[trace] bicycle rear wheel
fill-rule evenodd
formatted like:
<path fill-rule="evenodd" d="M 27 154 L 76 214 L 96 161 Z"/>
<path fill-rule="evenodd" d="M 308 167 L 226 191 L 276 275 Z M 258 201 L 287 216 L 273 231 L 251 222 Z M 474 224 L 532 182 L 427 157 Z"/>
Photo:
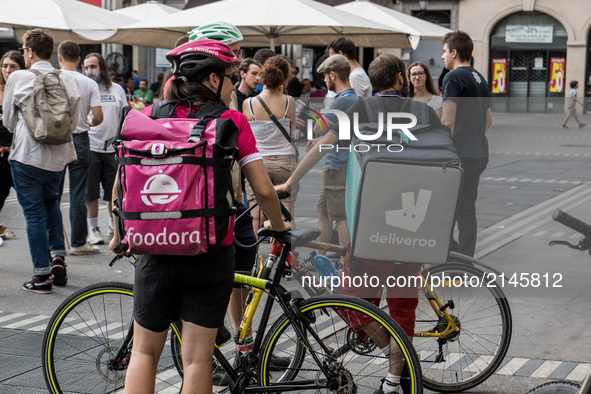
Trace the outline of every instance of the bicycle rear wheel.
<path fill-rule="evenodd" d="M 99 393 L 116 392 L 123 389 L 126 369 L 131 351 L 131 340 L 124 344 L 133 320 L 133 288 L 131 284 L 116 282 L 105 282 L 86 287 L 76 292 L 69 297 L 57 308 L 47 327 L 43 342 L 43 357 L 42 361 L 45 380 L 50 393 Z M 182 378 L 179 374 L 180 353 L 178 345 L 180 341 L 180 327 L 175 323 L 163 352 L 158 367 L 156 391 L 171 388 L 181 390 Z M 121 350 L 121 356 L 118 363 L 114 361 Z"/>
<path fill-rule="evenodd" d="M 392 355 L 397 349 L 401 355 L 399 367 L 408 367 L 409 376 L 404 383 L 408 388 L 408 393 L 422 393 L 422 377 L 417 356 L 408 337 L 398 325 L 389 315 L 372 304 L 357 298 L 340 295 L 325 295 L 302 301 L 298 304 L 300 319 L 292 320 L 283 314 L 272 326 L 266 336 L 261 349 L 259 369 L 259 382 L 265 386 L 281 383 L 290 384 L 306 384 L 316 386 L 317 392 L 336 392 L 340 394 L 355 393 L 372 393 L 381 386 L 381 380 L 388 374 L 390 361 L 377 344 L 387 349 L 389 342 Z M 289 357 L 290 365 L 279 371 L 272 367 L 272 357 Z M 303 329 L 307 325 L 306 338 L 309 342 L 309 347 L 298 334 L 296 327 Z M 328 376 L 322 373 L 318 363 L 327 367 Z"/>
<path fill-rule="evenodd" d="M 420 357 L 425 387 L 435 391 L 448 392 L 455 392 L 469 389 L 481 383 L 493 374 L 501 363 L 509 347 L 512 329 L 512 320 L 509 305 L 500 287 L 494 282 L 490 282 L 484 272 L 470 265 L 459 263 L 447 263 L 429 267 L 425 276 L 429 284 L 434 283 L 432 289 L 442 304 L 453 301 L 453 308 L 446 309 L 460 329 L 445 339 L 437 339 L 433 337 L 415 337 L 413 344 Z M 416 313 L 416 324 L 415 331 L 424 331 L 443 332 L 447 326 L 447 322 L 444 318 L 438 319 L 427 299 L 421 292 Z"/>

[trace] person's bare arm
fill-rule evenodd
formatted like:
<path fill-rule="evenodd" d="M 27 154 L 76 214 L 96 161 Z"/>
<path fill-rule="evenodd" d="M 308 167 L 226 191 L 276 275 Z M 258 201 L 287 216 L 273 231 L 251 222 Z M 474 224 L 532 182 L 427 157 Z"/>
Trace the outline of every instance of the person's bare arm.
<path fill-rule="evenodd" d="M 264 225 L 267 229 L 275 231 L 288 231 L 290 228 L 288 224 L 283 221 L 278 198 L 274 188 L 267 174 L 262 160 L 256 160 L 245 165 L 242 169 L 255 195 L 256 200 L 264 213 L 269 220 L 270 225 Z"/>
<path fill-rule="evenodd" d="M 455 120 L 457 108 L 457 104 L 453 101 L 448 99 L 449 100 L 444 100 L 443 104 L 442 109 L 441 123 L 450 128 L 452 135 L 453 135 L 455 124 Z"/>
<path fill-rule="evenodd" d="M 114 252 L 116 247 L 120 245 L 119 226 L 118 224 L 119 218 L 118 216 L 111 212 L 110 214 L 112 215 L 114 223 L 114 233 L 112 238 L 109 244 L 109 248 Z M 117 185 L 119 181 L 119 175 L 117 174 L 115 181 L 113 184 L 112 195 L 112 206 L 115 207 L 115 200 L 117 196 Z M 116 254 L 123 254 L 123 252 L 120 252 Z"/>
<path fill-rule="evenodd" d="M 95 107 L 91 107 L 92 117 L 90 117 L 90 125 L 93 126 L 97 126 L 102 123 L 103 119 L 103 115 L 102 108 L 101 106 L 97 106 Z"/>
<path fill-rule="evenodd" d="M 490 106 L 487 111 L 486 118 L 486 122 L 485 133 L 487 132 L 492 124 L 492 112 Z"/>
<path fill-rule="evenodd" d="M 303 177 L 315 166 L 330 149 L 329 145 L 333 145 L 338 142 L 338 136 L 331 132 L 329 132 L 319 139 L 317 143 L 311 148 L 298 165 L 288 180 L 284 184 L 274 187 L 278 191 L 290 191 L 292 185 L 298 184 Z"/>

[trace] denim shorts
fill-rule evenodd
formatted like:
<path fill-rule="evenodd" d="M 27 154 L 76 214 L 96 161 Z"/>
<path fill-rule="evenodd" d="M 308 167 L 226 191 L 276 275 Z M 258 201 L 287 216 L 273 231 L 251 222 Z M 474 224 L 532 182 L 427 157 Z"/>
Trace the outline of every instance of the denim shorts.
<path fill-rule="evenodd" d="M 134 316 L 137 323 L 150 331 L 159 332 L 165 331 L 171 323 L 179 319 L 207 328 L 217 328 L 222 326 L 233 286 L 234 268 L 234 247 L 231 245 L 222 247 L 217 251 L 195 256 L 141 255 L 138 259 L 135 266 L 134 293 Z"/>

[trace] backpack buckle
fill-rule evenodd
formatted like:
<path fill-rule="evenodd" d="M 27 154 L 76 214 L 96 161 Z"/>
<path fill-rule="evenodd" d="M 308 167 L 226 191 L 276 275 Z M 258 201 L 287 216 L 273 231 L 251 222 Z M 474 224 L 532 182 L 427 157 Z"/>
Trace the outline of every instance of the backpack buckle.
<path fill-rule="evenodd" d="M 151 148 L 151 152 L 152 156 L 159 157 L 164 156 L 167 152 L 167 150 L 164 144 L 165 143 L 154 143 Z"/>

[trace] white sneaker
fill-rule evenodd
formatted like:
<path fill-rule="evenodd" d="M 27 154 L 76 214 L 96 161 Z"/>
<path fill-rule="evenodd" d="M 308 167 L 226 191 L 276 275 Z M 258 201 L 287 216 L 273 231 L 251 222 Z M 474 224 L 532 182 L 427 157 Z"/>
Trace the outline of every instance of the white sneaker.
<path fill-rule="evenodd" d="M 94 246 L 87 242 L 87 243 L 81 246 L 73 247 L 71 247 L 69 251 L 71 255 L 84 255 L 95 254 L 100 252 L 99 248 Z"/>
<path fill-rule="evenodd" d="M 114 230 L 113 228 L 109 228 L 109 229 L 107 233 L 107 237 L 110 239 L 112 239 L 114 235 Z"/>
<path fill-rule="evenodd" d="M 92 228 L 90 233 L 88 237 L 88 242 L 93 245 L 100 245 L 104 244 L 104 239 L 98 227 L 94 227 L 96 228 Z"/>

